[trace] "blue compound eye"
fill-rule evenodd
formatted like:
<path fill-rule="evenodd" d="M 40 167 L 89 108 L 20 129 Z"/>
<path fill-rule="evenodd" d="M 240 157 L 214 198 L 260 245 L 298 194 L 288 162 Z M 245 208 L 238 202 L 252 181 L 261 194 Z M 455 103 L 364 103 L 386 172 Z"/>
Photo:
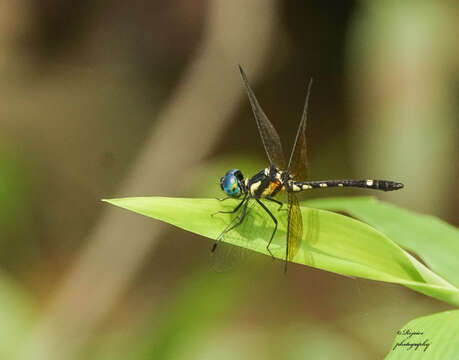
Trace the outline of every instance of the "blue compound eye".
<path fill-rule="evenodd" d="M 220 185 L 222 189 L 228 196 L 238 198 L 241 194 L 241 188 L 238 180 L 242 180 L 242 175 L 240 171 L 236 169 L 234 169 L 229 171 L 225 174 L 225 176 L 220 179 Z"/>

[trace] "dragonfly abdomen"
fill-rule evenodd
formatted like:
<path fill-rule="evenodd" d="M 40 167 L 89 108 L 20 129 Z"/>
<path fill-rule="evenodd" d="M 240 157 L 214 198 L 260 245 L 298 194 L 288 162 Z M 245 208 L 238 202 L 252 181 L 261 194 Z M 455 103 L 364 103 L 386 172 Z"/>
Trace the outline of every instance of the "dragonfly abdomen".
<path fill-rule="evenodd" d="M 390 191 L 397 190 L 403 188 L 403 184 L 398 182 L 383 180 L 365 179 L 367 180 L 335 180 L 315 181 L 293 182 L 292 185 L 292 190 L 295 192 L 317 188 L 338 187 L 346 187 L 365 188 L 384 191 Z"/>

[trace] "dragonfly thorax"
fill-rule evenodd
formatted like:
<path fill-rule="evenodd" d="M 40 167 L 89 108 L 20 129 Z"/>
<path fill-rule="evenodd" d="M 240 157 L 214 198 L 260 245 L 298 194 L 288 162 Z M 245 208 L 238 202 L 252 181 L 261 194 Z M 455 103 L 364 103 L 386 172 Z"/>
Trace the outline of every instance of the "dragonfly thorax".
<path fill-rule="evenodd" d="M 273 165 L 264 169 L 249 179 L 247 183 L 247 189 L 251 197 L 256 198 L 269 198 L 273 197 L 285 189 L 285 185 L 290 181 L 290 176 L 288 171 L 283 171 L 278 169 Z"/>

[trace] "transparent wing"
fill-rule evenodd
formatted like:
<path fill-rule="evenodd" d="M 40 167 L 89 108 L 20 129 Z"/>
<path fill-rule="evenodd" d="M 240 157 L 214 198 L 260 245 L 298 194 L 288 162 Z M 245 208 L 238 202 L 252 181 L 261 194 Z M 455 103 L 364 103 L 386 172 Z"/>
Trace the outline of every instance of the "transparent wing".
<path fill-rule="evenodd" d="M 308 213 L 307 218 L 305 221 L 307 227 L 305 230 L 305 236 L 304 257 L 305 263 L 311 266 L 315 266 L 315 263 L 313 253 L 314 245 L 318 242 L 320 234 L 320 221 L 319 214 L 317 209 L 311 209 Z"/>
<path fill-rule="evenodd" d="M 238 247 L 239 246 L 229 244 L 222 241 L 220 241 L 215 251 L 211 253 L 211 266 L 214 271 L 219 272 L 223 272 L 228 271 L 239 265 L 245 261 L 248 252 L 246 248 Z"/>
<path fill-rule="evenodd" d="M 285 159 L 280 139 L 275 129 L 263 111 L 256 98 L 249 84 L 245 73 L 239 64 L 239 69 L 241 73 L 246 91 L 247 92 L 252 109 L 257 125 L 262 141 L 270 163 L 281 169 L 285 169 L 286 167 Z"/>
<path fill-rule="evenodd" d="M 287 195 L 288 199 L 288 212 L 287 235 L 287 244 L 288 248 L 287 253 L 287 258 L 290 262 L 293 260 L 301 246 L 301 242 L 303 233 L 303 225 L 301 212 L 298 200 L 294 193 L 289 192 Z"/>
<path fill-rule="evenodd" d="M 306 234 L 305 235 L 305 241 L 308 247 L 310 248 L 314 247 L 317 243 L 319 239 L 320 233 L 320 222 L 319 213 L 317 209 L 311 209 L 308 213 L 307 218 L 305 221 L 306 225 L 307 223 L 307 228 L 305 230 Z"/>
<path fill-rule="evenodd" d="M 311 79 L 308 86 L 307 94 L 302 116 L 297 132 L 296 138 L 294 143 L 289 161 L 288 168 L 289 172 L 294 179 L 298 180 L 305 180 L 308 178 L 307 159 L 306 127 L 307 121 L 308 105 L 312 83 L 312 79 Z"/>
<path fill-rule="evenodd" d="M 215 242 L 215 250 L 211 252 L 210 262 L 214 271 L 219 272 L 223 272 L 228 271 L 244 262 L 249 252 L 246 245 L 245 247 L 241 247 L 227 243 L 223 241 L 226 234 L 235 229 L 235 226 L 241 219 L 242 214 L 240 210 L 238 215 L 234 217 L 222 232 Z M 247 213 L 256 204 L 252 202 L 247 205 Z M 232 234 L 232 236 L 236 236 L 237 232 Z"/>

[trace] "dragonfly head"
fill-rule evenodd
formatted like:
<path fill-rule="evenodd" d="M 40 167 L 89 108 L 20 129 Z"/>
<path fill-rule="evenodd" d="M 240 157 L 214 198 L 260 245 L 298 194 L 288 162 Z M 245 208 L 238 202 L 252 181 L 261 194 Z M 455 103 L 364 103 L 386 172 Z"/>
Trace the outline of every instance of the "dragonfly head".
<path fill-rule="evenodd" d="M 224 177 L 220 178 L 220 184 L 221 188 L 227 195 L 231 197 L 236 198 L 240 197 L 243 192 L 244 186 L 244 178 L 240 170 L 236 169 L 232 169 L 227 172 Z"/>

